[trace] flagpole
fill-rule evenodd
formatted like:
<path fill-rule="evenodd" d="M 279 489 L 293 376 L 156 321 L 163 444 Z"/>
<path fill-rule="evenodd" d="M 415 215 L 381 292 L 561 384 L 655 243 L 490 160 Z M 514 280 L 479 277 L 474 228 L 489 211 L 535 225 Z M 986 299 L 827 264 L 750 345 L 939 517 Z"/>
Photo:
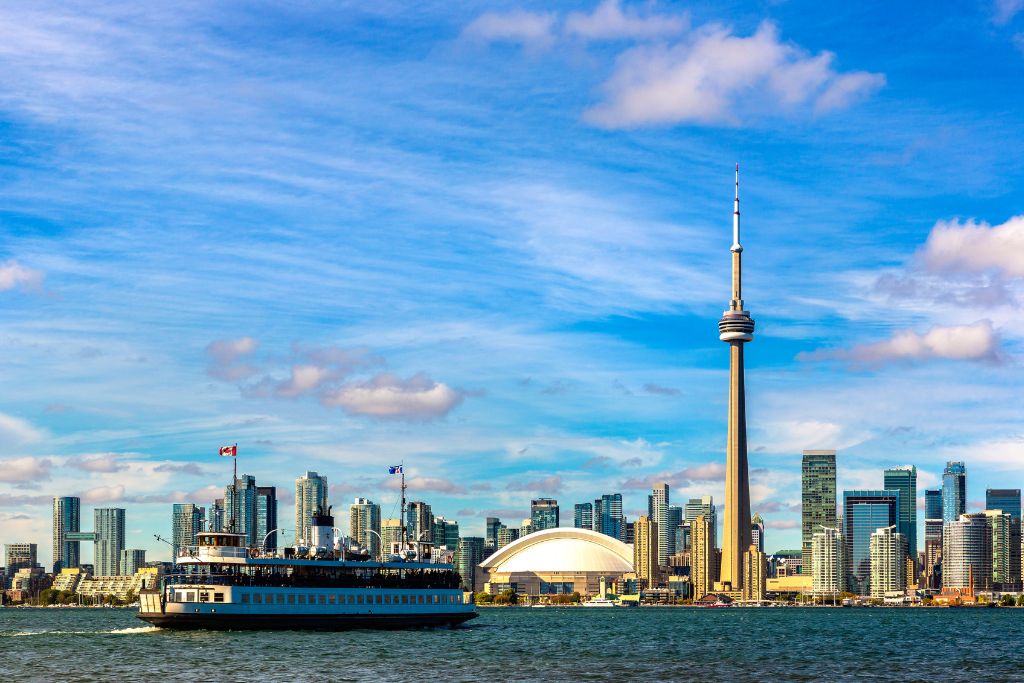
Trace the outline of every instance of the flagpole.
<path fill-rule="evenodd" d="M 406 488 L 404 472 L 404 461 L 400 464 L 401 484 L 401 502 L 400 517 L 402 524 L 402 552 L 403 556 L 408 544 L 408 532 L 406 524 Z"/>

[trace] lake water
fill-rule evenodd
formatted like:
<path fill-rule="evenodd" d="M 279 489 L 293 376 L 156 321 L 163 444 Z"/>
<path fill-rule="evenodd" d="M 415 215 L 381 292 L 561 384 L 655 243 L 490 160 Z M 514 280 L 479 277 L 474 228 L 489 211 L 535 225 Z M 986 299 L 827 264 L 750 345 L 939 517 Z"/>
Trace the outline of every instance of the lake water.
<path fill-rule="evenodd" d="M 479 618 L 461 628 L 391 632 L 359 631 L 336 633 L 274 632 L 176 632 L 151 628 L 136 619 L 133 610 L 59 609 L 0 609 L 0 680 L 36 681 L 158 680 L 163 681 L 441 681 L 658 681 L 662 680 L 789 681 L 834 680 L 995 681 L 1024 680 L 1024 609 L 744 609 L 638 608 L 483 609 Z"/>

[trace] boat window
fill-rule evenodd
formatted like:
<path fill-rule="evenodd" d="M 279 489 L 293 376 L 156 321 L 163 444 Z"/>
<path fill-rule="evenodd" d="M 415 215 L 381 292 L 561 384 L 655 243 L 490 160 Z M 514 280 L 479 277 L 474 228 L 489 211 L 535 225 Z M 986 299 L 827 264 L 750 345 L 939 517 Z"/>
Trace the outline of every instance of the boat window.
<path fill-rule="evenodd" d="M 376 604 L 381 604 L 382 602 L 382 596 L 378 594 L 375 599 Z"/>
<path fill-rule="evenodd" d="M 188 602 L 194 602 L 195 600 L 195 592 L 193 591 L 187 591 L 185 594 L 185 601 Z"/>
<path fill-rule="evenodd" d="M 386 595 L 384 599 L 384 604 L 392 604 L 392 596 L 390 595 Z"/>
<path fill-rule="evenodd" d="M 200 591 L 199 594 L 199 601 L 203 603 L 208 602 L 209 600 L 209 595 L 207 591 Z"/>
<path fill-rule="evenodd" d="M 347 596 L 347 603 L 350 604 L 354 604 L 355 602 L 355 596 L 351 594 Z M 362 604 L 362 596 L 360 596 L 360 598 L 359 603 Z"/>
<path fill-rule="evenodd" d="M 403 595 L 402 594 L 401 599 L 402 604 L 409 604 L 409 596 L 407 595 Z"/>
<path fill-rule="evenodd" d="M 435 594 L 431 596 L 433 604 L 438 604 L 439 602 L 439 595 Z"/>
<path fill-rule="evenodd" d="M 214 594 L 214 602 L 217 603 L 223 603 L 224 601 L 224 594 L 219 592 L 218 592 Z"/>
<path fill-rule="evenodd" d="M 364 597 L 363 595 L 359 595 L 357 599 L 358 604 L 360 604 L 360 605 L 364 604 Z"/>
<path fill-rule="evenodd" d="M 298 604 L 302 605 L 306 604 L 306 597 L 304 594 L 298 596 Z"/>
<path fill-rule="evenodd" d="M 331 594 L 329 597 L 329 604 L 333 605 L 337 604 L 338 596 L 335 594 Z"/>
<path fill-rule="evenodd" d="M 318 596 L 318 604 L 322 604 L 320 605 L 326 604 L 327 600 L 326 601 L 327 596 L 322 594 Z M 332 594 L 332 601 L 331 601 L 333 604 L 333 598 L 334 596 Z"/>
<path fill-rule="evenodd" d="M 263 600 L 263 598 L 262 594 L 257 593 L 253 595 L 253 603 L 256 604 L 262 604 Z"/>
<path fill-rule="evenodd" d="M 296 600 L 295 601 L 296 596 L 293 594 L 289 594 L 288 597 L 288 604 L 295 604 Z"/>
<path fill-rule="evenodd" d="M 276 604 L 284 604 L 285 600 L 285 596 L 282 594 L 276 594 Z"/>
<path fill-rule="evenodd" d="M 241 603 L 245 604 L 249 603 L 249 595 L 245 593 L 244 592 L 241 596 Z"/>
<path fill-rule="evenodd" d="M 424 604 L 425 600 L 423 595 L 419 595 L 418 598 L 417 602 L 421 605 Z"/>

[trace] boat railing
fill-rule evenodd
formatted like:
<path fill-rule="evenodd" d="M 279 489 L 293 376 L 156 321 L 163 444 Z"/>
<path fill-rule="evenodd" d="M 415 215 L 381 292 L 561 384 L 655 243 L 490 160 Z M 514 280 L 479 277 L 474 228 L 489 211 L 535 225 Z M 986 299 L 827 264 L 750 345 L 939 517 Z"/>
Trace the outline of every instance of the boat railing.
<path fill-rule="evenodd" d="M 165 585 L 217 585 L 296 588 L 346 588 L 377 589 L 390 588 L 394 589 L 411 588 L 453 589 L 460 587 L 460 576 L 454 572 L 409 572 L 403 576 L 375 573 L 362 576 L 348 573 L 331 576 L 303 575 L 293 575 L 273 573 L 261 574 L 191 572 L 165 575 Z"/>

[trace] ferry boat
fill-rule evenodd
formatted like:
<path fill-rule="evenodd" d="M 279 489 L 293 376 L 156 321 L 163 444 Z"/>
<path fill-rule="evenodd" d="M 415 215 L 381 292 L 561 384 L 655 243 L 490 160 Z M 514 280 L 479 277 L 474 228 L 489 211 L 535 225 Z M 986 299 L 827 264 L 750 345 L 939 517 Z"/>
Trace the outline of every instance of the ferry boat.
<path fill-rule="evenodd" d="M 286 548 L 283 553 L 262 553 L 245 545 L 246 535 L 227 532 L 205 532 L 197 534 L 197 546 L 183 548 L 176 559 L 177 573 L 166 575 L 160 585 L 141 589 L 139 619 L 165 629 L 292 629 L 343 630 L 357 628 L 380 628 L 393 629 L 432 626 L 455 626 L 477 617 L 476 606 L 461 590 L 460 578 L 449 558 L 432 554 L 430 544 L 402 542 L 393 544 L 391 555 L 374 562 L 365 552 L 352 552 L 348 546 L 333 538 L 333 519 L 329 514 L 314 514 L 310 544 Z"/>

